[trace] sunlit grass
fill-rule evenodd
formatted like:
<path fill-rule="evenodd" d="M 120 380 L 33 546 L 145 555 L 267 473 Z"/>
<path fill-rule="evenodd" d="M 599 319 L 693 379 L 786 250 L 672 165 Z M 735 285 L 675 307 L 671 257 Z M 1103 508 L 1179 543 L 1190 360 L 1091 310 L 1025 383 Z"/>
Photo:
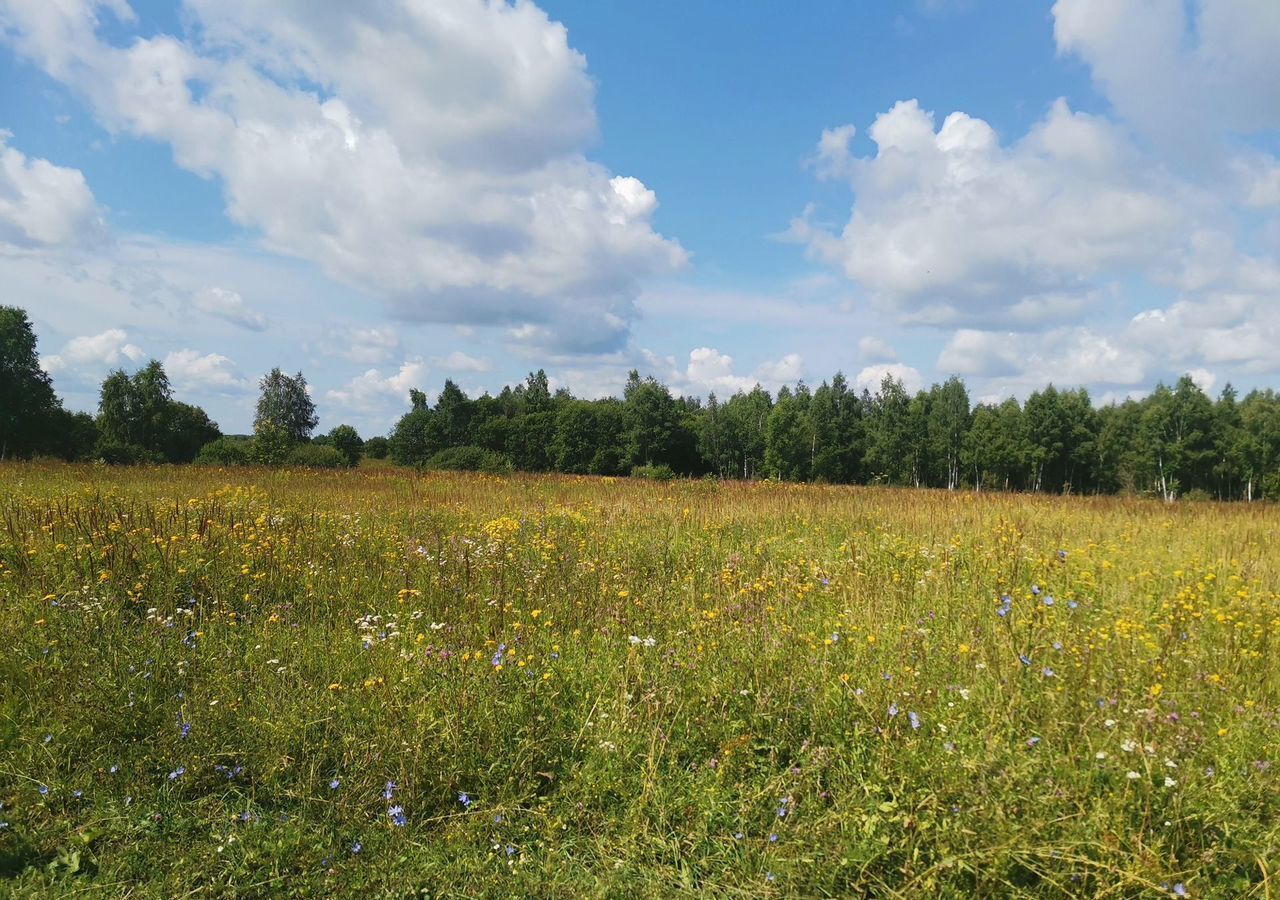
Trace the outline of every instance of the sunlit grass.
<path fill-rule="evenodd" d="M 409 474 L 384 467 L 337 473 L 6 466 L 0 472 L 0 893 L 39 895 L 81 889 L 146 896 L 429 892 L 455 896 L 1122 895 L 1180 889 L 1192 896 L 1271 896 L 1278 886 L 1280 714 L 1278 508 L 782 485 Z"/>

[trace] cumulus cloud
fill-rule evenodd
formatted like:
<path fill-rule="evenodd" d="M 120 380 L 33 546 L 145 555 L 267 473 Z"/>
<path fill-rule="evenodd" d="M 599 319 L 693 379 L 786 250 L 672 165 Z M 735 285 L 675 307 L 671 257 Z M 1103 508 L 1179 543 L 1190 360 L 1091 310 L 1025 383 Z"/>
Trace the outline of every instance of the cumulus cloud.
<path fill-rule="evenodd" d="M 1145 168 L 1123 133 L 1106 120 L 1071 110 L 1063 99 L 1020 141 L 1004 147 L 987 122 L 956 111 L 936 127 L 933 115 L 911 99 L 878 116 L 868 133 L 878 149 L 873 157 L 847 159 L 841 165 L 857 198 L 850 220 L 838 234 L 815 225 L 806 216 L 792 222 L 790 236 L 807 244 L 813 256 L 837 266 L 883 305 L 918 323 L 941 325 L 981 324 L 1012 317 L 1029 326 L 1038 326 L 1081 308 L 1096 289 L 1089 279 L 1103 272 L 1140 269 L 1165 256 L 1184 216 L 1176 184 Z M 825 134 L 818 153 L 830 156 L 830 136 Z"/>
<path fill-rule="evenodd" d="M 229 394 L 238 394 L 246 392 L 252 387 L 252 383 L 242 375 L 232 360 L 225 356 L 215 353 L 202 354 L 195 349 L 184 349 L 168 353 L 162 363 L 174 387 L 180 391 L 199 393 L 209 392 Z"/>
<path fill-rule="evenodd" d="M 453 351 L 445 356 L 433 358 L 433 363 L 439 368 L 447 372 L 485 373 L 491 370 L 493 364 L 486 358 L 474 357 L 460 351 Z"/>
<path fill-rule="evenodd" d="M 1137 0 L 1059 0 L 1053 7 L 1055 39 L 1060 52 L 1077 56 L 1088 64 L 1094 79 L 1122 117 L 1176 159 L 1201 162 L 1221 152 L 1214 140 L 1224 132 L 1251 133 L 1280 127 L 1280 56 L 1274 51 L 1280 44 L 1280 3 L 1207 0 L 1194 4 L 1141 2 Z"/>
<path fill-rule="evenodd" d="M 1083 326 L 1073 326 L 1036 334 L 1022 334 L 964 329 L 955 332 L 939 356 L 937 366 L 940 371 L 959 375 L 1001 379 L 1004 383 L 1035 388 L 1051 381 L 1061 386 L 1088 385 L 1136 385 L 1148 376 L 1150 356 L 1124 338 L 1118 339 Z"/>
<path fill-rule="evenodd" d="M 43 368 L 51 373 L 69 370 L 100 370 L 106 367 L 119 365 L 124 359 L 136 364 L 146 356 L 142 349 L 128 341 L 128 334 L 124 329 L 112 328 L 98 334 L 71 338 L 59 353 L 43 357 L 41 361 Z"/>
<path fill-rule="evenodd" d="M 924 388 L 924 376 L 915 368 L 902 363 L 887 363 L 868 366 L 859 371 L 854 379 L 854 386 L 859 390 L 865 389 L 876 392 L 886 375 L 890 376 L 902 382 L 904 387 L 910 394 Z"/>
<path fill-rule="evenodd" d="M 858 354 L 865 361 L 870 363 L 879 362 L 895 362 L 898 358 L 897 350 L 885 341 L 877 337 L 868 335 L 861 338 L 858 343 Z"/>
<path fill-rule="evenodd" d="M 31 158 L 7 144 L 13 133 L 0 129 L 0 250 L 6 246 L 19 249 L 83 245 L 95 243 L 105 238 L 106 228 L 92 193 L 79 169 L 58 166 L 44 159 Z"/>
<path fill-rule="evenodd" d="M 566 31 L 531 3 L 411 2 L 324 6 L 298 0 L 266 4 L 243 0 L 190 0 L 191 38 L 161 35 L 109 43 L 97 33 L 101 16 L 132 19 L 127 3 L 96 0 L 10 0 L 0 14 L 0 30 L 22 54 L 80 93 L 106 128 L 170 144 L 178 166 L 220 180 L 231 220 L 259 232 L 268 248 L 312 261 L 332 277 L 375 290 L 405 319 L 537 327 L 551 345 L 619 345 L 634 314 L 634 299 L 642 278 L 682 267 L 687 254 L 651 228 L 657 197 L 635 178 L 613 174 L 582 155 L 596 135 L 593 89 L 584 58 L 569 46 Z"/>
<path fill-rule="evenodd" d="M 325 396 L 328 401 L 344 408 L 360 411 L 374 411 L 385 410 L 393 406 L 407 408 L 410 389 L 423 387 L 427 370 L 425 363 L 419 357 L 403 362 L 398 370 L 385 375 L 378 368 L 372 368 L 353 378 L 341 387 L 327 391 Z"/>
<path fill-rule="evenodd" d="M 694 396 L 704 396 L 713 392 L 722 398 L 740 391 L 751 391 L 757 384 L 774 393 L 784 385 L 793 384 L 802 379 L 805 373 L 803 358 L 798 353 L 789 353 L 776 360 L 767 360 L 746 373 L 738 374 L 732 357 L 712 347 L 699 347 L 690 351 L 687 364 L 681 366 L 672 356 L 660 356 L 650 351 L 641 351 L 642 363 L 640 367 L 643 372 L 652 374 L 671 388 L 675 393 Z M 601 389 L 592 392 L 597 395 L 607 394 L 609 390 Z"/>
<path fill-rule="evenodd" d="M 248 306 L 238 292 L 218 287 L 210 287 L 196 293 L 192 300 L 194 306 L 201 311 L 249 330 L 262 331 L 266 329 L 267 322 L 265 317 Z"/>

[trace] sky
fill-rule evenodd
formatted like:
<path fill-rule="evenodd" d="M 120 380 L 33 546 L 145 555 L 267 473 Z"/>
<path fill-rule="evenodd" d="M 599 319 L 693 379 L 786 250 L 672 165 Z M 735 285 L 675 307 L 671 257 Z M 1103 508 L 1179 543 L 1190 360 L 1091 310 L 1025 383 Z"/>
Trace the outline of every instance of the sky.
<path fill-rule="evenodd" d="M 250 431 L 258 380 L 274 366 L 306 374 L 324 430 L 346 421 L 367 436 L 386 432 L 407 408 L 410 387 L 434 395 L 449 377 L 470 393 L 495 392 L 538 368 L 582 397 L 617 393 L 633 367 L 690 396 L 825 380 L 840 370 L 854 385 L 875 387 L 887 372 L 913 389 L 960 374 L 976 402 L 1025 396 L 1047 383 L 1087 387 L 1096 403 L 1140 395 L 1187 372 L 1208 392 L 1280 385 L 1280 2 L 1272 0 L 1117 0 L 744 3 L 416 0 L 322 4 L 300 0 L 0 0 L 0 303 L 25 307 L 36 326 L 42 362 L 69 407 L 93 411 L 106 372 L 162 360 L 179 399 L 204 406 L 227 433 Z"/>

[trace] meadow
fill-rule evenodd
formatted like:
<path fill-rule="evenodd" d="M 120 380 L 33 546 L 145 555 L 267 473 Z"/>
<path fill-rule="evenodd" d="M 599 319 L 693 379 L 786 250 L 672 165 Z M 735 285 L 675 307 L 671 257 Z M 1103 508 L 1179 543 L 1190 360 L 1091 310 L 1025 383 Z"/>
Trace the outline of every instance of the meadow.
<path fill-rule="evenodd" d="M 0 478 L 0 895 L 175 897 L 339 896 L 598 897 L 940 896 L 1271 897 L 1280 892 L 1280 506 L 776 484 L 414 473 L 393 468 L 330 472 L 8 464 Z"/>

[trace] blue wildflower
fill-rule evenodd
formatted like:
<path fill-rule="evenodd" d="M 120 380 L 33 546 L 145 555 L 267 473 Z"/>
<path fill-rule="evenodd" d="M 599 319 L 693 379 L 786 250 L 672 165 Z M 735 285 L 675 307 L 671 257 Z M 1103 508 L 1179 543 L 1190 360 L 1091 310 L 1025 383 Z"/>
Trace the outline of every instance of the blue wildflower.
<path fill-rule="evenodd" d="M 1172 892 L 1175 896 L 1184 897 L 1188 895 L 1184 884 L 1180 882 L 1174 884 Z"/>
<path fill-rule="evenodd" d="M 458 797 L 460 803 L 465 809 L 469 809 L 473 802 L 468 793 L 466 792 L 459 792 Z"/>
<path fill-rule="evenodd" d="M 910 711 L 908 715 L 912 729 L 918 730 L 921 726 L 921 721 L 919 716 L 915 711 Z"/>
<path fill-rule="evenodd" d="M 83 790 L 77 789 L 72 791 L 72 797 L 76 799 L 80 799 L 83 795 Z"/>
<path fill-rule="evenodd" d="M 407 819 L 401 806 L 397 805 L 389 808 L 387 813 L 393 824 L 398 827 L 402 827 L 407 825 Z"/>
<path fill-rule="evenodd" d="M 1025 654 L 1020 654 L 1019 658 L 1021 662 L 1024 666 L 1031 666 L 1032 662 L 1031 658 Z"/>
<path fill-rule="evenodd" d="M 394 781 L 387 781 L 382 795 L 387 800 L 391 800 L 397 786 Z"/>
<path fill-rule="evenodd" d="M 510 857 L 516 853 L 516 848 L 512 845 L 506 845 L 505 850 L 507 856 Z"/>
<path fill-rule="evenodd" d="M 332 790 L 337 790 L 340 786 L 340 780 L 335 777 L 329 783 L 329 788 Z"/>
<path fill-rule="evenodd" d="M 357 855 L 361 852 L 362 848 L 362 844 L 358 841 L 354 841 L 350 847 L 350 851 L 353 855 Z"/>
<path fill-rule="evenodd" d="M 1052 668 L 1048 667 L 1043 667 L 1042 672 L 1043 676 L 1047 678 L 1051 678 L 1056 676 L 1056 674 Z"/>
<path fill-rule="evenodd" d="M 1030 590 L 1033 595 L 1038 596 L 1041 592 L 1041 588 L 1037 585 L 1032 585 Z"/>
<path fill-rule="evenodd" d="M 1046 595 L 1043 601 L 1045 606 L 1054 606 L 1055 601 L 1052 595 Z"/>
<path fill-rule="evenodd" d="M 1041 742 L 1041 738 L 1037 736 L 1032 736 L 1034 737 L 1029 738 L 1026 743 L 1029 748 L 1033 748 Z"/>
<path fill-rule="evenodd" d="M 184 775 L 186 771 L 184 766 L 179 766 L 173 771 L 169 773 L 168 778 L 171 781 L 176 780 Z"/>
<path fill-rule="evenodd" d="M 38 791 L 42 796 L 48 794 L 49 790 L 48 786 L 43 784 L 39 786 Z"/>
<path fill-rule="evenodd" d="M 776 843 L 778 839 L 778 835 L 775 833 L 771 833 L 768 837 L 768 841 L 771 843 Z"/>
<path fill-rule="evenodd" d="M 888 715 L 891 717 L 895 717 L 898 715 L 899 709 L 896 703 L 891 703 L 888 709 Z"/>

